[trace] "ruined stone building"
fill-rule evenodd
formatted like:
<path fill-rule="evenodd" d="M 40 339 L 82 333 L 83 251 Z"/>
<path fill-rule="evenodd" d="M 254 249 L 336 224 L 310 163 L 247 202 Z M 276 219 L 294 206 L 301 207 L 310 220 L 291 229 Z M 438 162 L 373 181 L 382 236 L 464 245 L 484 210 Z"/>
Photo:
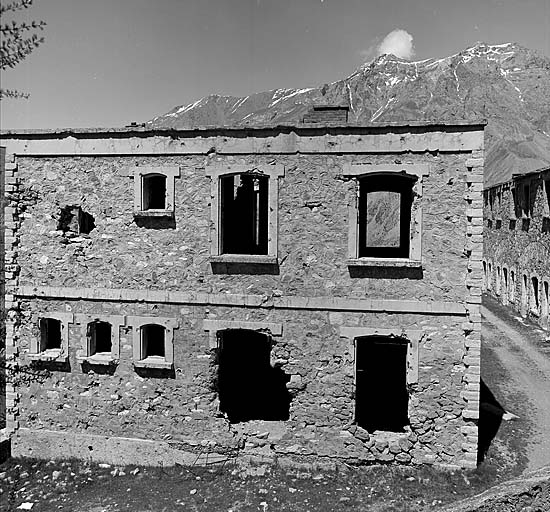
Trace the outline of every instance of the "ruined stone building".
<path fill-rule="evenodd" d="M 7 432 L 13 456 L 69 457 L 123 464 L 208 464 L 228 460 L 293 464 L 316 461 L 362 464 L 376 461 L 472 468 L 476 466 L 480 375 L 483 201 L 483 124 L 354 125 L 321 122 L 291 126 L 149 130 L 143 127 L 3 132 L 1 145 L 6 147 L 5 270 L 6 284 Z"/>
<path fill-rule="evenodd" d="M 524 317 L 528 317 L 550 332 L 549 306 L 550 297 L 550 166 L 530 173 L 514 175 L 512 180 L 489 187 L 484 191 L 485 239 L 483 267 L 484 271 L 484 289 L 504 304 L 516 310 Z"/>

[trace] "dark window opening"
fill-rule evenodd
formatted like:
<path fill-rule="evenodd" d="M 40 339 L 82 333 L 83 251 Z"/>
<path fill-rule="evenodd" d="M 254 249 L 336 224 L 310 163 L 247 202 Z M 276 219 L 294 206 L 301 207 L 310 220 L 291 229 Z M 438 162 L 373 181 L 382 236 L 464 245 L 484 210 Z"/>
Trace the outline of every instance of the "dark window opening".
<path fill-rule="evenodd" d="M 244 330 L 228 330 L 218 333 L 219 348 L 218 353 L 219 366 L 217 387 L 220 401 L 220 410 L 226 414 L 231 423 L 236 423 L 253 420 L 284 421 L 289 419 L 290 395 L 285 384 L 291 379 L 281 369 L 272 367 L 270 363 L 271 341 L 269 336 L 254 331 Z"/>
<path fill-rule="evenodd" d="M 81 206 L 73 205 L 69 205 L 62 208 L 61 210 L 57 229 L 63 231 L 64 233 L 71 232 L 77 234 L 88 234 L 96 227 L 94 217 L 90 214 L 82 210 Z"/>
<path fill-rule="evenodd" d="M 408 402 L 407 379 L 406 373 L 408 344 L 406 340 L 400 338 L 377 336 L 358 338 L 356 342 L 356 397 L 355 420 L 358 425 L 370 432 L 377 430 L 384 431 L 402 432 L 408 423 Z"/>
<path fill-rule="evenodd" d="M 97 353 L 111 353 L 112 348 L 111 331 L 111 324 L 107 322 L 96 321 L 88 324 L 88 333 L 89 355 L 93 355 Z"/>
<path fill-rule="evenodd" d="M 150 174 L 142 177 L 142 207 L 143 211 L 158 209 L 161 210 L 166 209 L 166 176 L 157 174 Z"/>
<path fill-rule="evenodd" d="M 528 184 L 523 186 L 523 216 L 526 217 L 530 217 L 531 215 L 530 185 Z"/>
<path fill-rule="evenodd" d="M 532 287 L 533 309 L 539 310 L 539 285 L 538 278 L 536 277 L 532 277 L 531 279 L 532 285 Z"/>
<path fill-rule="evenodd" d="M 365 178 L 359 180 L 358 237 L 358 257 L 386 257 L 405 258 L 409 257 L 411 231 L 411 215 L 413 196 L 412 189 L 414 182 L 411 178 L 400 176 L 378 176 Z"/>
<path fill-rule="evenodd" d="M 234 176 L 225 176 L 220 178 L 220 202 L 221 254 L 259 254 L 268 255 L 268 195 L 269 177 L 249 174 L 243 174 Z"/>
<path fill-rule="evenodd" d="M 545 184 L 546 200 L 548 211 L 550 215 L 550 178 L 549 180 L 545 180 Z"/>
<path fill-rule="evenodd" d="M 62 338 L 61 333 L 61 321 L 56 319 L 48 318 L 44 318 L 40 320 L 41 342 L 41 351 L 53 349 L 61 349 L 61 342 Z"/>
<path fill-rule="evenodd" d="M 508 285 L 508 270 L 505 268 L 503 268 L 503 272 L 504 284 L 505 289 L 504 292 L 507 293 L 508 291 L 509 286 Z"/>
<path fill-rule="evenodd" d="M 165 357 L 165 329 L 163 326 L 155 324 L 141 326 L 142 359 L 154 356 Z"/>

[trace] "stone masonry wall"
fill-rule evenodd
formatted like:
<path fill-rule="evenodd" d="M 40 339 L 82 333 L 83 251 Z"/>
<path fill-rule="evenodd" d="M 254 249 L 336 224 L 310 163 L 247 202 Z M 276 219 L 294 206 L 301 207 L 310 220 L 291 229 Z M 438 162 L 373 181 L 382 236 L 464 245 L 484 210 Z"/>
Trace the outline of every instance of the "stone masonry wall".
<path fill-rule="evenodd" d="M 379 149 L 371 154 L 321 152 L 318 146 L 312 154 L 272 154 L 258 143 L 254 154 L 167 155 L 145 156 L 108 155 L 10 156 L 10 225 L 7 283 L 9 382 L 8 421 L 16 454 L 35 456 L 78 456 L 110 461 L 116 451 L 118 460 L 132 460 L 142 453 L 144 463 L 215 461 L 244 456 L 259 460 L 299 461 L 312 457 L 329 461 L 423 463 L 469 467 L 476 466 L 479 381 L 483 161 L 482 144 L 462 153 L 427 151 L 402 154 L 404 146 L 384 154 Z M 397 274 L 380 267 L 356 277 L 347 266 L 348 204 L 354 193 L 354 182 L 343 174 L 344 163 L 390 164 L 429 164 L 429 173 L 422 182 L 422 272 Z M 216 161 L 262 166 L 276 164 L 285 166 L 285 176 L 279 180 L 278 272 L 274 275 L 214 274 L 209 261 L 210 180 L 205 174 L 206 163 Z M 290 420 L 285 422 L 255 421 L 231 425 L 218 411 L 217 392 L 213 383 L 216 372 L 216 348 L 204 326 L 208 320 L 228 320 L 282 325 L 282 335 L 273 337 L 272 362 L 290 376 Z M 46 312 L 176 318 L 179 327 L 174 330 L 174 370 L 169 376 L 135 370 L 132 359 L 132 328 L 126 323 L 120 329 L 120 361 L 111 372 L 90 371 L 76 357 L 83 340 L 81 325 L 69 323 L 69 362 L 63 365 L 39 364 L 29 358 L 30 342 L 38 336 L 38 317 Z M 354 341 L 343 334 L 348 328 L 419 331 L 417 381 L 409 385 L 409 424 L 403 433 L 378 432 L 371 435 L 354 424 Z M 132 166 L 179 166 L 181 175 L 175 182 L 175 227 L 151 230 L 134 223 Z M 60 212 L 66 205 L 77 205 L 94 217 L 95 227 L 88 235 L 68 236 L 57 229 Z M 133 444 L 136 439 L 152 445 L 141 452 Z"/>
<path fill-rule="evenodd" d="M 543 185 L 545 181 L 550 184 L 550 170 L 518 178 L 514 181 L 493 187 L 485 192 L 484 264 L 485 268 L 484 289 L 500 300 L 504 304 L 513 308 L 524 316 L 528 316 L 543 328 L 550 331 L 550 323 L 548 289 L 550 285 L 550 196 Z M 530 184 L 530 210 L 528 218 L 522 209 L 524 202 L 521 192 L 524 186 Z M 536 278 L 538 283 L 538 299 L 534 295 L 532 278 Z M 515 187 L 518 192 L 515 202 L 512 191 Z M 524 275 L 527 279 L 527 287 L 524 287 Z M 515 278 L 510 275 L 513 271 Z"/>

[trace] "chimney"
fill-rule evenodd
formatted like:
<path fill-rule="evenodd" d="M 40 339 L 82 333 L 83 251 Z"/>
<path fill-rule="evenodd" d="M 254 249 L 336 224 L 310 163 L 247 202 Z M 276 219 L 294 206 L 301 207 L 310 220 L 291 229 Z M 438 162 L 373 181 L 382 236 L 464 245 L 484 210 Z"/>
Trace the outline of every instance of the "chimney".
<path fill-rule="evenodd" d="M 306 123 L 340 124 L 345 124 L 348 120 L 349 105 L 330 105 L 326 104 L 324 105 L 315 105 L 304 115 L 303 122 Z"/>

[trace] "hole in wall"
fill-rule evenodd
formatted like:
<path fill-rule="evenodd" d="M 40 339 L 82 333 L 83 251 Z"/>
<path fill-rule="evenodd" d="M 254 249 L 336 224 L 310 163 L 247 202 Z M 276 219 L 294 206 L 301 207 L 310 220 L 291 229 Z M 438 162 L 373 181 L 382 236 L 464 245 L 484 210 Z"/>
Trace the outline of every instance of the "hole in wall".
<path fill-rule="evenodd" d="M 90 214 L 82 210 L 81 206 L 75 205 L 68 205 L 62 208 L 61 207 L 57 229 L 61 231 L 65 234 L 88 234 L 96 227 L 94 217 Z"/>
<path fill-rule="evenodd" d="M 286 385 L 290 380 L 290 376 L 285 374 L 281 369 L 272 367 L 270 363 L 271 339 L 268 335 L 249 330 L 241 330 L 237 329 L 218 332 L 218 364 L 217 387 L 220 403 L 220 410 L 226 414 L 231 424 L 253 420 L 282 421 L 288 420 L 291 397 Z"/>

